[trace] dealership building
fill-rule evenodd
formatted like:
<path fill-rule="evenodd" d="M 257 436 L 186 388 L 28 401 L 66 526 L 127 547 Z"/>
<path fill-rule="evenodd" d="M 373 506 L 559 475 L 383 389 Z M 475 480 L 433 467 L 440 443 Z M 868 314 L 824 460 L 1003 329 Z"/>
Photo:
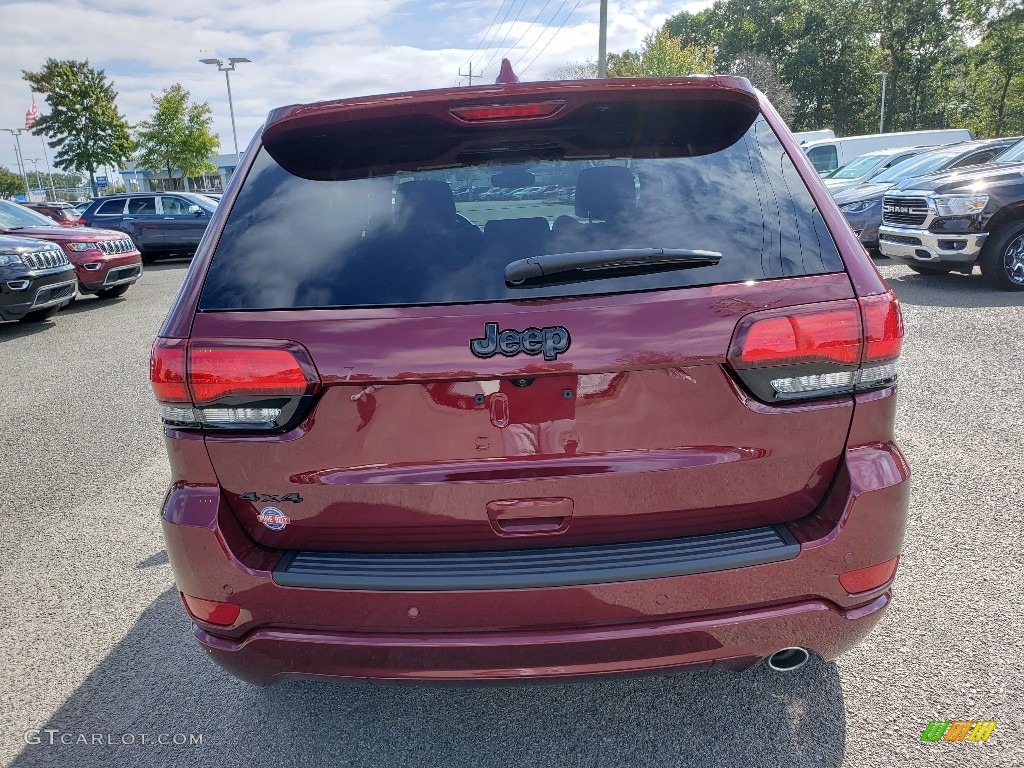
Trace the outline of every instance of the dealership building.
<path fill-rule="evenodd" d="M 173 190 L 182 191 L 195 191 L 222 192 L 237 165 L 237 157 L 233 154 L 212 155 L 209 160 L 216 168 L 216 172 L 184 179 L 181 171 L 173 170 L 173 177 L 169 179 L 166 169 L 155 171 L 141 169 L 134 163 L 127 163 L 119 172 L 126 190 L 132 192 L 157 192 Z"/>

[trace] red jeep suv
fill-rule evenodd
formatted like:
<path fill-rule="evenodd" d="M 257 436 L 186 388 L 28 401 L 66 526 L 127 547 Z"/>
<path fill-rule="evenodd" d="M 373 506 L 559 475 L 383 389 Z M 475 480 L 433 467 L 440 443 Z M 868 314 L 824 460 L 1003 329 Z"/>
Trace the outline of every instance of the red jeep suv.
<path fill-rule="evenodd" d="M 888 604 L 908 513 L 909 470 L 893 436 L 897 363 L 903 336 L 901 309 L 775 110 L 744 78 L 697 77 L 495 85 L 351 99 L 277 109 L 247 152 L 152 349 L 151 380 L 161 410 L 173 476 L 161 518 L 171 564 L 197 640 L 218 664 L 253 684 L 309 676 L 417 681 L 502 681 L 644 673 L 705 665 L 741 670 L 765 659 L 775 669 L 795 669 L 813 652 L 830 660 L 865 638 Z M 503 194 L 534 187 L 556 194 Z"/>

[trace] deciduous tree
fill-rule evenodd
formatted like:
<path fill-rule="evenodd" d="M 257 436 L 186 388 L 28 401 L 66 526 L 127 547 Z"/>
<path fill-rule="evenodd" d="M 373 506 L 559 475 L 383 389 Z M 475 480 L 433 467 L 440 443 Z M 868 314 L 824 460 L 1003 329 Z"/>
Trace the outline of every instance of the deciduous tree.
<path fill-rule="evenodd" d="M 19 175 L 0 165 L 0 198 L 9 199 L 15 195 L 21 194 L 25 194 L 25 186 L 23 178 Z"/>
<path fill-rule="evenodd" d="M 1003 135 L 1024 133 L 1024 8 L 1008 9 L 1004 15 L 996 17 L 987 25 L 983 40 L 975 49 L 974 86 L 974 110 L 972 126 L 980 135 Z"/>
<path fill-rule="evenodd" d="M 712 48 L 693 45 L 682 46 L 679 38 L 671 35 L 666 27 L 662 28 L 644 38 L 642 48 L 638 51 L 628 50 L 620 54 L 609 55 L 607 70 L 610 77 L 689 76 L 695 74 L 710 74 L 714 68 L 714 53 Z"/>
<path fill-rule="evenodd" d="M 185 178 L 217 170 L 209 161 L 209 156 L 219 148 L 219 137 L 211 132 L 212 120 L 212 110 L 207 102 L 190 103 L 190 93 L 179 84 L 174 84 L 159 96 L 153 96 L 154 111 L 150 120 L 140 123 L 135 131 L 138 148 L 137 163 L 142 168 L 153 171 L 166 169 L 170 181 L 175 170 L 180 170 Z"/>
<path fill-rule="evenodd" d="M 95 171 L 103 165 L 116 166 L 130 157 L 133 147 L 128 124 L 116 107 L 117 93 L 103 71 L 92 68 L 88 61 L 60 60 L 49 58 L 38 72 L 23 71 L 23 77 L 35 92 L 44 94 L 50 113 L 40 115 L 32 131 L 34 135 L 45 136 L 50 147 L 56 150 L 54 165 L 60 169 L 88 173 L 92 190 L 96 195 Z"/>

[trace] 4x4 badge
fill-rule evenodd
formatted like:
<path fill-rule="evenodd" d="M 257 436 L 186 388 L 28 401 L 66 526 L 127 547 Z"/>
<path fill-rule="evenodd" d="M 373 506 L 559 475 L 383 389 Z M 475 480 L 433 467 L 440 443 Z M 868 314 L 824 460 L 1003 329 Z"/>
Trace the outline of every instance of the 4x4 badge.
<path fill-rule="evenodd" d="M 564 352 L 570 348 L 571 338 L 568 330 L 563 326 L 546 327 L 541 329 L 533 327 L 527 328 L 521 332 L 513 329 L 498 330 L 498 323 L 488 321 L 485 325 L 484 337 L 471 340 L 469 345 L 472 353 L 479 358 L 489 358 L 499 353 L 507 357 L 512 357 L 522 353 L 533 355 L 543 354 L 545 361 L 554 361 L 559 353 Z"/>

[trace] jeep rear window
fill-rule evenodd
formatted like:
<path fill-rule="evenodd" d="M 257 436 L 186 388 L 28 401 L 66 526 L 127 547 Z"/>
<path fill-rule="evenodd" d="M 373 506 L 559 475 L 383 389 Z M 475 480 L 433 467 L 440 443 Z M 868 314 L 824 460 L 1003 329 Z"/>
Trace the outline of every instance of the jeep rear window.
<path fill-rule="evenodd" d="M 451 167 L 431 168 L 429 153 L 396 171 L 392 157 L 386 173 L 376 174 L 371 155 L 358 178 L 316 180 L 292 174 L 261 148 L 233 205 L 206 276 L 200 303 L 202 311 L 429 305 L 557 297 L 655 290 L 843 271 L 843 262 L 816 206 L 770 126 L 759 116 L 737 142 L 708 154 L 681 157 L 679 149 L 647 146 L 634 153 L 602 157 L 598 147 L 589 158 L 566 159 L 553 150 L 521 148 L 509 162 L 509 151 L 480 152 Z M 503 270 L 509 262 L 536 255 L 651 248 L 708 250 L 723 254 L 719 264 L 651 273 L 603 274 L 599 279 L 524 287 L 507 286 Z"/>

